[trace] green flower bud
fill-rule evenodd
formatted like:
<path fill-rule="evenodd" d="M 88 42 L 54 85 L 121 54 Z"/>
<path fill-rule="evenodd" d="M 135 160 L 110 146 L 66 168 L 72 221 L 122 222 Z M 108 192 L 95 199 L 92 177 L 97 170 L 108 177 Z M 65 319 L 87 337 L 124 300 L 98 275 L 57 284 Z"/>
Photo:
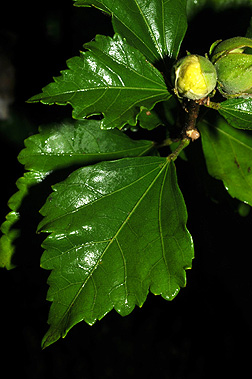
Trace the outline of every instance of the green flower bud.
<path fill-rule="evenodd" d="M 244 52 L 246 48 L 252 48 L 252 39 L 244 37 L 235 37 L 230 39 L 229 39 L 222 42 L 218 41 L 213 44 L 210 49 L 211 59 L 216 69 L 218 80 L 218 90 L 227 98 L 238 97 L 242 97 L 244 98 L 252 96 L 252 55 Z"/>
<path fill-rule="evenodd" d="M 216 71 L 213 65 L 207 58 L 197 55 L 189 55 L 179 60 L 174 66 L 172 78 L 174 83 L 174 91 L 179 98 L 185 97 L 192 100 L 199 100 L 207 96 L 211 92 L 212 92 L 216 85 L 216 80 L 217 78 Z"/>

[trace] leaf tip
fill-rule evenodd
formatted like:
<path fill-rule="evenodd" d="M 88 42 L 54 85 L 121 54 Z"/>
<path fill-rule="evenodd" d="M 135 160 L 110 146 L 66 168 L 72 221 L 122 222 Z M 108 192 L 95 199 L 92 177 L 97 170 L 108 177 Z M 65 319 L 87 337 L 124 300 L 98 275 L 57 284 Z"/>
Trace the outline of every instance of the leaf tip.
<path fill-rule="evenodd" d="M 27 100 L 26 99 L 26 103 L 35 103 L 40 101 L 42 94 L 43 93 L 39 94 L 38 94 L 31 97 Z"/>
<path fill-rule="evenodd" d="M 54 330 L 56 329 L 50 330 L 53 328 L 50 328 L 43 338 L 41 344 L 41 346 L 42 350 L 43 350 L 51 345 L 55 342 L 60 339 L 61 336 L 59 332 L 57 331 Z"/>

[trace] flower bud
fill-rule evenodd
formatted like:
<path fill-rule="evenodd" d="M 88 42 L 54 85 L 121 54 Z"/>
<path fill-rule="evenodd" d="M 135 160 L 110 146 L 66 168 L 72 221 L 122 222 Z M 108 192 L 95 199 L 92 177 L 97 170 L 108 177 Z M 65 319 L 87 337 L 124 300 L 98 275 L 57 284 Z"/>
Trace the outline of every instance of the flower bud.
<path fill-rule="evenodd" d="M 252 48 L 252 39 L 244 37 L 233 37 L 222 42 L 218 41 L 213 44 L 210 49 L 211 60 L 216 69 L 218 80 L 218 90 L 227 98 L 243 97 L 244 98 L 252 96 L 252 55 L 244 52 L 246 48 Z"/>
<path fill-rule="evenodd" d="M 173 71 L 174 91 L 179 98 L 185 97 L 192 100 L 199 100 L 207 96 L 211 92 L 212 92 L 216 85 L 216 81 L 217 77 L 215 69 L 213 65 L 207 58 L 197 55 L 189 55 L 179 60 L 174 66 Z"/>

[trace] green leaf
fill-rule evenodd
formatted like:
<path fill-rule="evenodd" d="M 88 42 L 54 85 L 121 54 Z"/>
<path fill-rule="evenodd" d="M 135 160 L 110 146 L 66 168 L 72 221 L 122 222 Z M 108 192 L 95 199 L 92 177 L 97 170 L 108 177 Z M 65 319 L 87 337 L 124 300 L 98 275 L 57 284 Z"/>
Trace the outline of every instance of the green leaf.
<path fill-rule="evenodd" d="M 1 230 L 4 234 L 3 235 L 0 239 L 0 266 L 1 268 L 5 268 L 8 270 L 15 268 L 15 266 L 12 262 L 12 257 L 14 253 L 14 249 L 13 242 L 19 235 L 19 234 L 18 230 L 10 230 L 13 224 L 17 221 L 19 217 L 17 212 L 9 212 L 9 213 L 6 217 L 6 221 L 2 224 L 1 229 Z"/>
<path fill-rule="evenodd" d="M 237 198 L 242 201 L 252 205 L 252 134 L 245 131 L 235 129 L 226 123 L 223 119 L 220 118 L 214 123 L 201 122 L 199 126 L 202 138 L 203 149 L 209 174 L 218 179 L 222 180 L 230 195 Z"/>
<path fill-rule="evenodd" d="M 177 183 L 174 164 L 165 158 L 151 157 L 123 159 L 111 162 L 104 162 L 77 170 L 64 181 L 53 187 L 54 193 L 50 196 L 41 211 L 44 218 L 39 226 L 40 231 L 51 233 L 42 244 L 45 249 L 41 261 L 42 267 L 52 271 L 49 278 L 50 288 L 48 294 L 48 300 L 52 301 L 49 317 L 50 328 L 43 340 L 43 348 L 65 336 L 74 325 L 83 320 L 91 325 L 114 308 L 120 315 L 127 315 L 134 309 L 135 305 L 142 306 L 149 291 L 171 301 L 186 283 L 185 269 L 190 268 L 193 255 L 193 246 L 190 234 L 186 228 L 187 214 L 183 198 Z"/>
<path fill-rule="evenodd" d="M 28 195 L 29 188 L 39 183 L 45 179 L 49 173 L 49 172 L 30 171 L 30 172 L 25 173 L 23 177 L 19 178 L 16 183 L 18 190 L 8 201 L 8 205 L 11 210 L 7 215 L 5 220 L 2 224 L 0 229 L 3 234 L 0 239 L 0 267 L 8 269 L 8 270 L 14 268 L 15 266 L 12 262 L 12 258 L 14 254 L 15 250 L 14 242 L 19 235 L 20 234 L 18 230 L 12 228 L 14 224 L 18 221 L 20 216 L 18 211 L 24 198 Z"/>
<path fill-rule="evenodd" d="M 24 165 L 27 170 L 35 170 L 45 172 L 76 165 L 86 165 L 106 160 L 110 160 L 125 157 L 146 155 L 154 146 L 153 141 L 141 140 L 139 141 L 131 139 L 121 131 L 117 130 L 102 130 L 100 127 L 100 121 L 94 120 L 80 120 L 76 121 L 72 120 L 57 124 L 53 124 L 39 128 L 39 134 L 29 137 L 25 142 L 26 149 L 22 150 L 19 156 L 19 161 Z"/>
<path fill-rule="evenodd" d="M 15 250 L 13 243 L 19 234 L 17 230 L 13 230 L 12 227 L 19 219 L 19 215 L 18 211 L 24 198 L 28 193 L 31 187 L 42 182 L 53 171 L 75 165 L 87 165 L 104 160 L 118 159 L 123 157 L 140 156 L 148 154 L 153 147 L 153 142 L 144 140 L 138 141 L 132 140 L 119 130 L 112 130 L 106 131 L 100 129 L 100 121 L 90 120 L 84 120 L 82 121 L 66 121 L 59 124 L 52 124 L 39 128 L 39 134 L 34 135 L 25 140 L 25 144 L 26 148 L 21 151 L 18 158 L 28 171 L 16 183 L 18 190 L 10 199 L 8 204 L 11 211 L 6 217 L 6 221 L 2 224 L 1 229 L 3 235 L 0 240 L 0 267 L 12 268 L 11 260 Z"/>
<path fill-rule="evenodd" d="M 252 99 L 236 98 L 238 99 L 231 99 L 220 103 L 218 109 L 219 113 L 227 120 L 229 124 L 238 129 L 243 129 L 252 130 Z"/>
<path fill-rule="evenodd" d="M 157 102 L 166 100 L 171 96 L 168 91 L 164 80 L 160 72 L 146 60 L 144 56 L 134 48 L 130 46 L 120 36 L 115 35 L 113 39 L 109 37 L 101 36 L 97 36 L 96 40 L 84 45 L 89 51 L 81 53 L 80 57 L 74 57 L 67 61 L 69 69 L 61 72 L 62 76 L 55 78 L 55 82 L 48 85 L 44 88 L 42 93 L 31 98 L 29 101 L 34 102 L 40 101 L 46 104 L 51 104 L 55 103 L 61 105 L 71 104 L 74 108 L 73 113 L 74 118 L 81 119 L 94 114 L 103 114 L 104 117 L 100 126 L 105 129 L 116 128 L 121 128 L 127 123 L 133 126 L 137 124 L 137 116 L 142 108 L 152 109 Z"/>
<path fill-rule="evenodd" d="M 125 1 L 119 0 L 75 0 L 75 6 L 94 6 L 112 15 L 112 19 L 114 30 L 124 37 L 133 46 L 143 53 L 148 60 L 152 63 L 163 59 L 167 56 L 171 58 L 176 59 L 184 36 L 187 28 L 186 7 L 186 0 L 129 0 Z"/>
<path fill-rule="evenodd" d="M 154 109 L 151 111 L 149 111 L 145 109 L 143 109 L 139 115 L 138 117 L 139 123 L 141 127 L 149 130 L 153 130 L 155 128 L 160 125 L 164 125 L 164 121 L 163 121 L 158 113 Z"/>
<path fill-rule="evenodd" d="M 141 127 L 146 129 L 151 130 L 155 128 L 160 125 L 165 125 L 169 126 L 174 125 L 174 114 L 173 110 L 177 107 L 176 99 L 174 97 L 170 97 L 168 101 L 165 101 L 161 103 L 158 103 L 150 112 L 146 109 L 142 109 L 138 117 L 138 120 Z M 168 128 L 167 131 L 168 133 Z"/>

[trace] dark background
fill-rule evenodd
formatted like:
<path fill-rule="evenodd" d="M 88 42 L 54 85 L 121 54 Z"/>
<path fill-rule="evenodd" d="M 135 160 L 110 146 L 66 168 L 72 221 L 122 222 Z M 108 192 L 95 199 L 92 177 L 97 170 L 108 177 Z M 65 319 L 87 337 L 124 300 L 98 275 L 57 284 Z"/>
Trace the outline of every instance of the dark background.
<path fill-rule="evenodd" d="M 176 161 L 179 183 L 187 205 L 189 217 L 188 226 L 195 242 L 195 257 L 192 270 L 187 272 L 188 284 L 171 303 L 150 294 L 142 309 L 137 308 L 124 319 L 113 311 L 92 327 L 82 323 L 74 327 L 65 338 L 43 351 L 39 348 L 41 340 L 47 329 L 46 321 L 50 305 L 45 299 L 47 290 L 46 280 L 49 273 L 39 268 L 39 261 L 42 251 L 40 244 L 43 237 L 35 235 L 37 222 L 41 219 L 37 211 L 49 193 L 34 189 L 22 209 L 22 236 L 17 242 L 16 269 L 11 271 L 0 270 L 1 296 L 1 341 L 4 352 L 1 356 L 2 370 L 8 370 L 8 376 L 15 373 L 26 378 L 71 378 L 84 379 L 137 377 L 141 375 L 147 378 L 203 378 L 234 375 L 247 376 L 250 368 L 251 352 L 250 344 L 252 323 L 251 318 L 252 281 L 251 274 L 251 227 L 252 215 L 241 217 L 238 211 L 239 203 L 227 196 L 222 183 L 206 177 L 200 141 L 187 148 L 195 163 Z M 88 8 L 74 8 L 71 1 L 46 0 L 42 1 L 1 3 L 0 50 L 7 54 L 15 69 L 15 101 L 11 106 L 8 120 L 0 122 L 1 153 L 1 222 L 8 211 L 7 200 L 15 191 L 15 181 L 23 172 L 15 157 L 23 146 L 23 139 L 36 132 L 40 124 L 72 116 L 70 107 L 45 106 L 25 103 L 28 98 L 37 93 L 66 67 L 65 61 L 78 53 L 84 43 L 94 38 L 96 34 L 113 35 L 109 17 L 96 10 Z M 241 7 L 216 14 L 209 8 L 197 15 L 190 25 L 181 50 L 204 54 L 215 40 L 245 34 L 251 15 L 251 9 Z"/>

